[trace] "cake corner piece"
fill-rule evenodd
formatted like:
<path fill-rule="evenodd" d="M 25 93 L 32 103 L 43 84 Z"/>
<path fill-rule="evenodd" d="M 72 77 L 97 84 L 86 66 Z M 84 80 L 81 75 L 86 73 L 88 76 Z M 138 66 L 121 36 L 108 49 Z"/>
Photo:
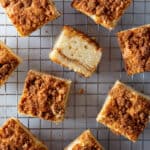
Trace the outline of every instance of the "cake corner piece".
<path fill-rule="evenodd" d="M 5 44 L 1 41 L 0 42 L 0 78 L 1 76 L 0 82 L 0 86 L 4 84 L 8 79 L 14 71 L 22 61 L 22 59 L 16 54 Z"/>
<path fill-rule="evenodd" d="M 0 141 L 1 139 L 0 145 L 0 149 L 16 149 L 20 148 L 24 150 L 25 149 L 29 149 L 44 150 L 48 150 L 47 146 L 42 142 L 35 137 L 20 121 L 16 118 L 10 117 L 12 118 L 7 119 L 6 121 L 0 129 Z"/>
<path fill-rule="evenodd" d="M 103 146 L 99 143 L 90 130 L 89 129 L 84 131 L 76 138 L 76 139 L 67 146 L 64 150 L 72 150 L 74 149 L 79 150 L 87 148 L 88 149 L 104 150 Z"/>
<path fill-rule="evenodd" d="M 52 52 L 50 52 L 49 57 L 52 61 L 62 66 L 69 68 L 69 69 L 74 71 L 85 77 L 90 77 L 95 71 L 101 59 L 102 53 L 102 49 L 97 42 L 82 32 L 75 29 L 69 26 L 64 26 L 57 40 L 56 41 L 52 50 Z"/>
<path fill-rule="evenodd" d="M 58 123 L 63 121 L 65 113 L 68 100 L 68 98 L 71 86 L 71 80 L 69 80 L 53 76 L 53 75 L 48 74 L 39 72 L 34 70 L 30 70 L 27 75 L 25 82 L 24 87 L 21 98 L 18 105 L 18 109 L 20 114 L 29 115 L 27 116 L 37 117 L 45 120 L 52 121 Z"/>
<path fill-rule="evenodd" d="M 110 30 L 112 30 L 117 24 L 121 17 L 124 13 L 127 8 L 128 8 L 132 1 L 132 0 L 121 1 L 115 0 L 112 5 L 112 2 L 110 1 L 109 0 L 106 4 L 105 1 L 100 1 L 102 2 L 95 0 L 96 1 L 84 0 L 73 0 L 71 4 L 72 7 L 79 11 L 88 16 L 97 24 L 99 24 Z"/>
<path fill-rule="evenodd" d="M 139 136 L 143 131 L 149 121 L 150 109 L 150 97 L 138 92 L 129 86 L 119 81 L 116 81 L 116 82 L 110 91 L 103 105 L 101 110 L 98 114 L 96 118 L 97 122 L 101 123 L 108 127 L 111 131 L 117 134 L 125 136 L 125 137 L 134 142 L 136 142 Z"/>
<path fill-rule="evenodd" d="M 28 1 L 23 1 L 19 0 L 15 1 L 9 1 L 1 0 L 0 2 L 6 13 L 16 28 L 20 36 L 28 36 L 33 32 L 41 27 L 50 21 L 52 21 L 58 17 L 60 16 L 60 12 L 57 9 L 53 0 L 45 0 L 41 2 L 36 0 Z"/>
<path fill-rule="evenodd" d="M 150 30 L 150 24 L 145 25 L 133 28 L 121 31 L 117 33 L 118 39 L 118 40 L 122 54 L 125 66 L 125 69 L 128 75 L 132 75 L 145 72 L 149 72 L 150 70 L 150 56 L 149 51 L 150 47 L 149 42 L 150 44 L 150 36 L 149 38 Z"/>

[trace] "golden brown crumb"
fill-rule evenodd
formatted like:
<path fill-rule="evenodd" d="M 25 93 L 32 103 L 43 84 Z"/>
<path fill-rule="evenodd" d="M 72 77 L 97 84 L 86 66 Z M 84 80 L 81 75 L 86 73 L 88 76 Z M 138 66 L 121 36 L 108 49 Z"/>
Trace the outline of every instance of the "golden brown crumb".
<path fill-rule="evenodd" d="M 119 32 L 118 34 L 118 38 L 120 45 L 122 53 L 123 58 L 125 63 L 125 67 L 128 74 L 131 75 L 138 73 L 144 72 L 146 71 L 150 71 L 150 43 L 150 25 L 146 25 L 137 28 L 124 31 Z"/>
<path fill-rule="evenodd" d="M 15 149 L 22 150 L 48 150 L 46 146 L 41 142 L 37 139 L 36 139 L 34 135 L 27 130 L 19 121 L 19 120 L 12 118 L 10 118 L 4 125 L 0 130 L 0 150 L 17 150 Z"/>
<path fill-rule="evenodd" d="M 131 2 L 131 0 L 73 0 L 72 4 L 72 8 L 73 7 L 85 14 L 91 17 L 97 24 L 101 24 L 107 28 L 111 28 L 110 29 L 114 27 L 119 19 L 122 15 L 127 7 L 128 7 Z"/>
<path fill-rule="evenodd" d="M 16 68 L 20 63 L 21 62 L 20 58 L 16 55 L 5 45 L 0 40 L 0 85 L 1 85 L 7 80 L 10 75 Z"/>
<path fill-rule="evenodd" d="M 0 0 L 0 2 L 2 6 L 5 10 L 12 22 L 16 27 L 21 36 L 26 36 L 48 22 L 53 20 L 57 18 L 60 14 L 57 10 L 52 0 L 13 0 Z"/>
<path fill-rule="evenodd" d="M 57 121 L 55 122 L 62 121 L 64 117 L 66 104 L 68 95 L 69 94 L 70 86 L 71 82 L 69 80 L 65 80 L 49 75 L 30 70 L 25 81 L 24 91 L 23 92 L 19 105 L 19 112 L 24 114 L 42 118 L 46 120 Z"/>
<path fill-rule="evenodd" d="M 97 121 L 102 123 L 107 126 L 112 130 L 117 133 L 125 136 L 131 140 L 136 141 L 140 133 L 143 131 L 149 120 L 150 110 L 150 98 L 149 98 L 138 93 L 132 89 L 126 86 L 120 82 L 116 82 L 115 86 L 110 90 L 108 98 L 101 111 L 97 118 Z"/>

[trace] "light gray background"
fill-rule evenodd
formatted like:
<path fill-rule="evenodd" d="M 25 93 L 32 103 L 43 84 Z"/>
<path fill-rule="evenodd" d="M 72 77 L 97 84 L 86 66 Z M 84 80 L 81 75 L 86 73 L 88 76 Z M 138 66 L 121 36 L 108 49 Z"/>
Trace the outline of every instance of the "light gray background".
<path fill-rule="evenodd" d="M 70 7 L 70 0 L 55 0 L 58 8 L 62 13 L 62 16 L 53 22 L 48 24 L 32 34 L 30 37 L 24 38 L 20 38 L 17 33 L 15 28 L 12 25 L 4 13 L 1 7 L 0 10 L 0 39 L 5 42 L 10 47 L 19 55 L 23 58 L 23 62 L 11 77 L 5 85 L 0 88 L 0 125 L 4 122 L 6 118 L 13 116 L 18 118 L 36 135 L 42 140 L 46 142 L 50 149 L 55 150 L 61 150 L 85 129 L 90 128 L 106 150 L 150 150 L 150 124 L 144 131 L 137 142 L 133 144 L 126 139 L 120 136 L 117 136 L 112 133 L 104 126 L 96 123 L 96 116 L 103 104 L 108 91 L 115 81 L 118 79 L 132 86 L 136 89 L 150 95 L 150 73 L 145 73 L 129 77 L 126 75 L 115 35 L 117 31 L 134 27 L 148 23 L 150 23 L 150 0 L 135 0 L 123 16 L 117 27 L 111 32 L 96 24 L 86 16 L 81 14 Z M 39 119 L 22 116 L 17 113 L 17 104 L 21 94 L 25 77 L 27 72 L 30 69 L 35 69 L 73 80 L 73 84 L 65 121 L 58 125 L 45 121 Z M 92 37 L 96 37 L 97 40 L 103 48 L 103 57 L 101 63 L 98 67 L 98 71 L 89 79 L 82 78 L 75 73 L 59 66 L 53 63 L 49 60 L 48 55 L 53 44 L 63 25 L 65 24 L 73 26 L 83 31 Z M 85 94 L 83 95 L 78 94 L 81 88 L 85 89 Z"/>

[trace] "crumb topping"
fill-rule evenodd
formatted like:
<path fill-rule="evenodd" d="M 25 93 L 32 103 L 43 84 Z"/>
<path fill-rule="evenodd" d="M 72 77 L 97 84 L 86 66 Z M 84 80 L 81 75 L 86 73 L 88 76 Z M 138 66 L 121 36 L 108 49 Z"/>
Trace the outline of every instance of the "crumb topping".
<path fill-rule="evenodd" d="M 77 139 L 81 142 L 76 144 L 75 144 L 72 149 L 73 150 L 102 150 L 102 147 L 100 147 L 96 140 L 97 139 L 94 139 L 92 135 L 89 135 L 92 133 L 88 133 L 86 132 L 84 133 Z"/>
<path fill-rule="evenodd" d="M 0 44 L 0 80 L 3 81 L 5 80 L 7 76 L 9 76 L 12 71 L 19 65 L 19 60 L 8 51 L 5 47 Z"/>
<path fill-rule="evenodd" d="M 69 88 L 66 82 L 62 80 L 56 78 L 49 75 L 43 74 L 42 75 L 36 72 L 32 71 L 30 71 L 25 82 L 24 92 L 19 105 L 20 112 L 22 112 L 25 114 L 30 114 L 34 116 L 38 116 L 41 118 L 48 120 L 52 120 L 63 119 L 63 118 L 65 111 L 65 101 L 67 93 L 69 89 L 67 88 Z"/>
<path fill-rule="evenodd" d="M 149 120 L 150 110 L 150 101 L 141 95 L 131 92 L 132 91 L 124 86 L 125 85 L 120 84 L 115 87 L 110 91 L 111 102 L 110 100 L 109 104 L 105 110 L 105 116 L 104 123 L 115 127 L 114 131 L 116 128 L 117 130 L 117 132 L 121 134 L 130 136 L 131 139 L 136 140 L 139 135 L 144 129 L 146 125 Z"/>
<path fill-rule="evenodd" d="M 97 15 L 95 16 L 99 17 L 99 21 L 103 22 L 102 21 L 104 20 L 108 23 L 114 21 L 114 20 L 118 20 L 120 16 L 121 16 L 123 12 L 129 4 L 130 4 L 131 0 L 74 0 L 73 2 L 73 6 L 83 11 L 84 12 L 88 13 L 90 15 Z"/>
<path fill-rule="evenodd" d="M 0 131 L 0 149 L 3 150 L 12 150 L 16 149 L 27 150 L 27 149 L 34 150 L 46 150 L 45 146 L 43 146 L 35 141 L 31 136 L 31 135 L 28 134 L 16 121 L 11 119 L 11 120 L 8 121 L 7 124 L 4 125 Z"/>
<path fill-rule="evenodd" d="M 119 33 L 119 40 L 122 52 L 123 57 L 125 62 L 126 69 L 130 75 L 131 74 L 138 73 L 146 71 L 150 71 L 150 26 L 144 26 L 146 27 L 141 27 L 134 30 L 127 30 L 129 31 Z"/>
<path fill-rule="evenodd" d="M 12 21 L 13 23 L 17 28 L 20 33 L 24 35 L 27 35 L 35 30 L 39 27 L 48 22 L 54 19 L 59 16 L 59 14 L 55 7 L 53 2 L 50 0 L 2 0 L 0 1 L 3 7 L 5 8 L 8 15 Z"/>

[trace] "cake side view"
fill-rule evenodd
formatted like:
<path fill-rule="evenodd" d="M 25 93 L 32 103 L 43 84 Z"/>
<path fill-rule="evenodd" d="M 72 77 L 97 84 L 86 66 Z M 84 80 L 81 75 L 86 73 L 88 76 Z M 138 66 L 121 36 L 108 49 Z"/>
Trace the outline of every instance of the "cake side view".
<path fill-rule="evenodd" d="M 12 1 L 4 0 L 0 0 L 0 3 L 4 9 L 10 19 L 18 31 L 21 36 L 27 36 L 31 33 L 39 28 L 50 21 L 54 20 L 55 19 L 60 16 L 60 14 L 56 8 L 54 2 L 51 0 L 41 0 L 43 1 L 37 0 L 10 0 Z"/>
<path fill-rule="evenodd" d="M 85 131 L 70 144 L 63 150 L 104 150 L 103 146 L 99 143 L 91 132 L 90 130 L 87 130 Z"/>
<path fill-rule="evenodd" d="M 2 127 L 1 129 L 0 127 L 0 149 L 3 150 L 12 150 L 16 149 L 27 150 L 48 150 L 47 146 L 45 145 L 34 136 L 19 120 L 15 118 L 9 118 Z"/>
<path fill-rule="evenodd" d="M 64 26 L 61 33 L 56 42 L 51 53 L 49 55 L 50 59 L 54 62 L 70 69 L 84 76 L 84 77 L 88 77 L 92 76 L 92 75 L 96 69 L 101 59 L 102 55 L 102 51 L 97 42 L 83 33 L 69 26 Z"/>
<path fill-rule="evenodd" d="M 111 29 L 113 29 L 116 25 L 117 23 L 120 19 L 123 14 L 130 4 L 131 4 L 132 0 L 73 0 L 72 5 L 72 7 L 79 11 L 88 16 L 96 22 L 94 23 L 100 24 L 106 28 Z"/>
<path fill-rule="evenodd" d="M 118 39 L 120 46 L 125 65 L 125 68 L 128 74 L 129 75 L 133 75 L 139 73 L 145 72 L 149 72 L 150 70 L 150 24 L 142 26 L 140 26 L 135 28 L 122 31 L 117 34 L 118 35 Z"/>
<path fill-rule="evenodd" d="M 64 117 L 66 109 L 67 102 L 71 84 L 71 81 L 53 76 L 48 74 L 42 73 L 32 70 L 31 69 L 28 73 L 26 78 L 22 95 L 18 105 L 18 109 L 19 113 L 30 116 L 34 117 L 38 117 L 46 120 L 56 122 L 60 122 L 64 120 Z"/>
<path fill-rule="evenodd" d="M 18 66 L 22 61 L 20 57 L 15 54 L 12 50 L 1 41 L 0 42 L 0 86 L 2 86 L 8 79 L 13 72 Z"/>
<path fill-rule="evenodd" d="M 110 91 L 102 108 L 96 119 L 99 123 L 101 123 L 105 125 L 116 134 L 122 135 L 126 137 L 130 140 L 134 142 L 136 141 L 148 123 L 149 122 L 150 108 L 150 97 L 146 96 L 143 94 L 136 91 L 130 87 L 119 81 L 116 81 L 116 82 Z"/>

